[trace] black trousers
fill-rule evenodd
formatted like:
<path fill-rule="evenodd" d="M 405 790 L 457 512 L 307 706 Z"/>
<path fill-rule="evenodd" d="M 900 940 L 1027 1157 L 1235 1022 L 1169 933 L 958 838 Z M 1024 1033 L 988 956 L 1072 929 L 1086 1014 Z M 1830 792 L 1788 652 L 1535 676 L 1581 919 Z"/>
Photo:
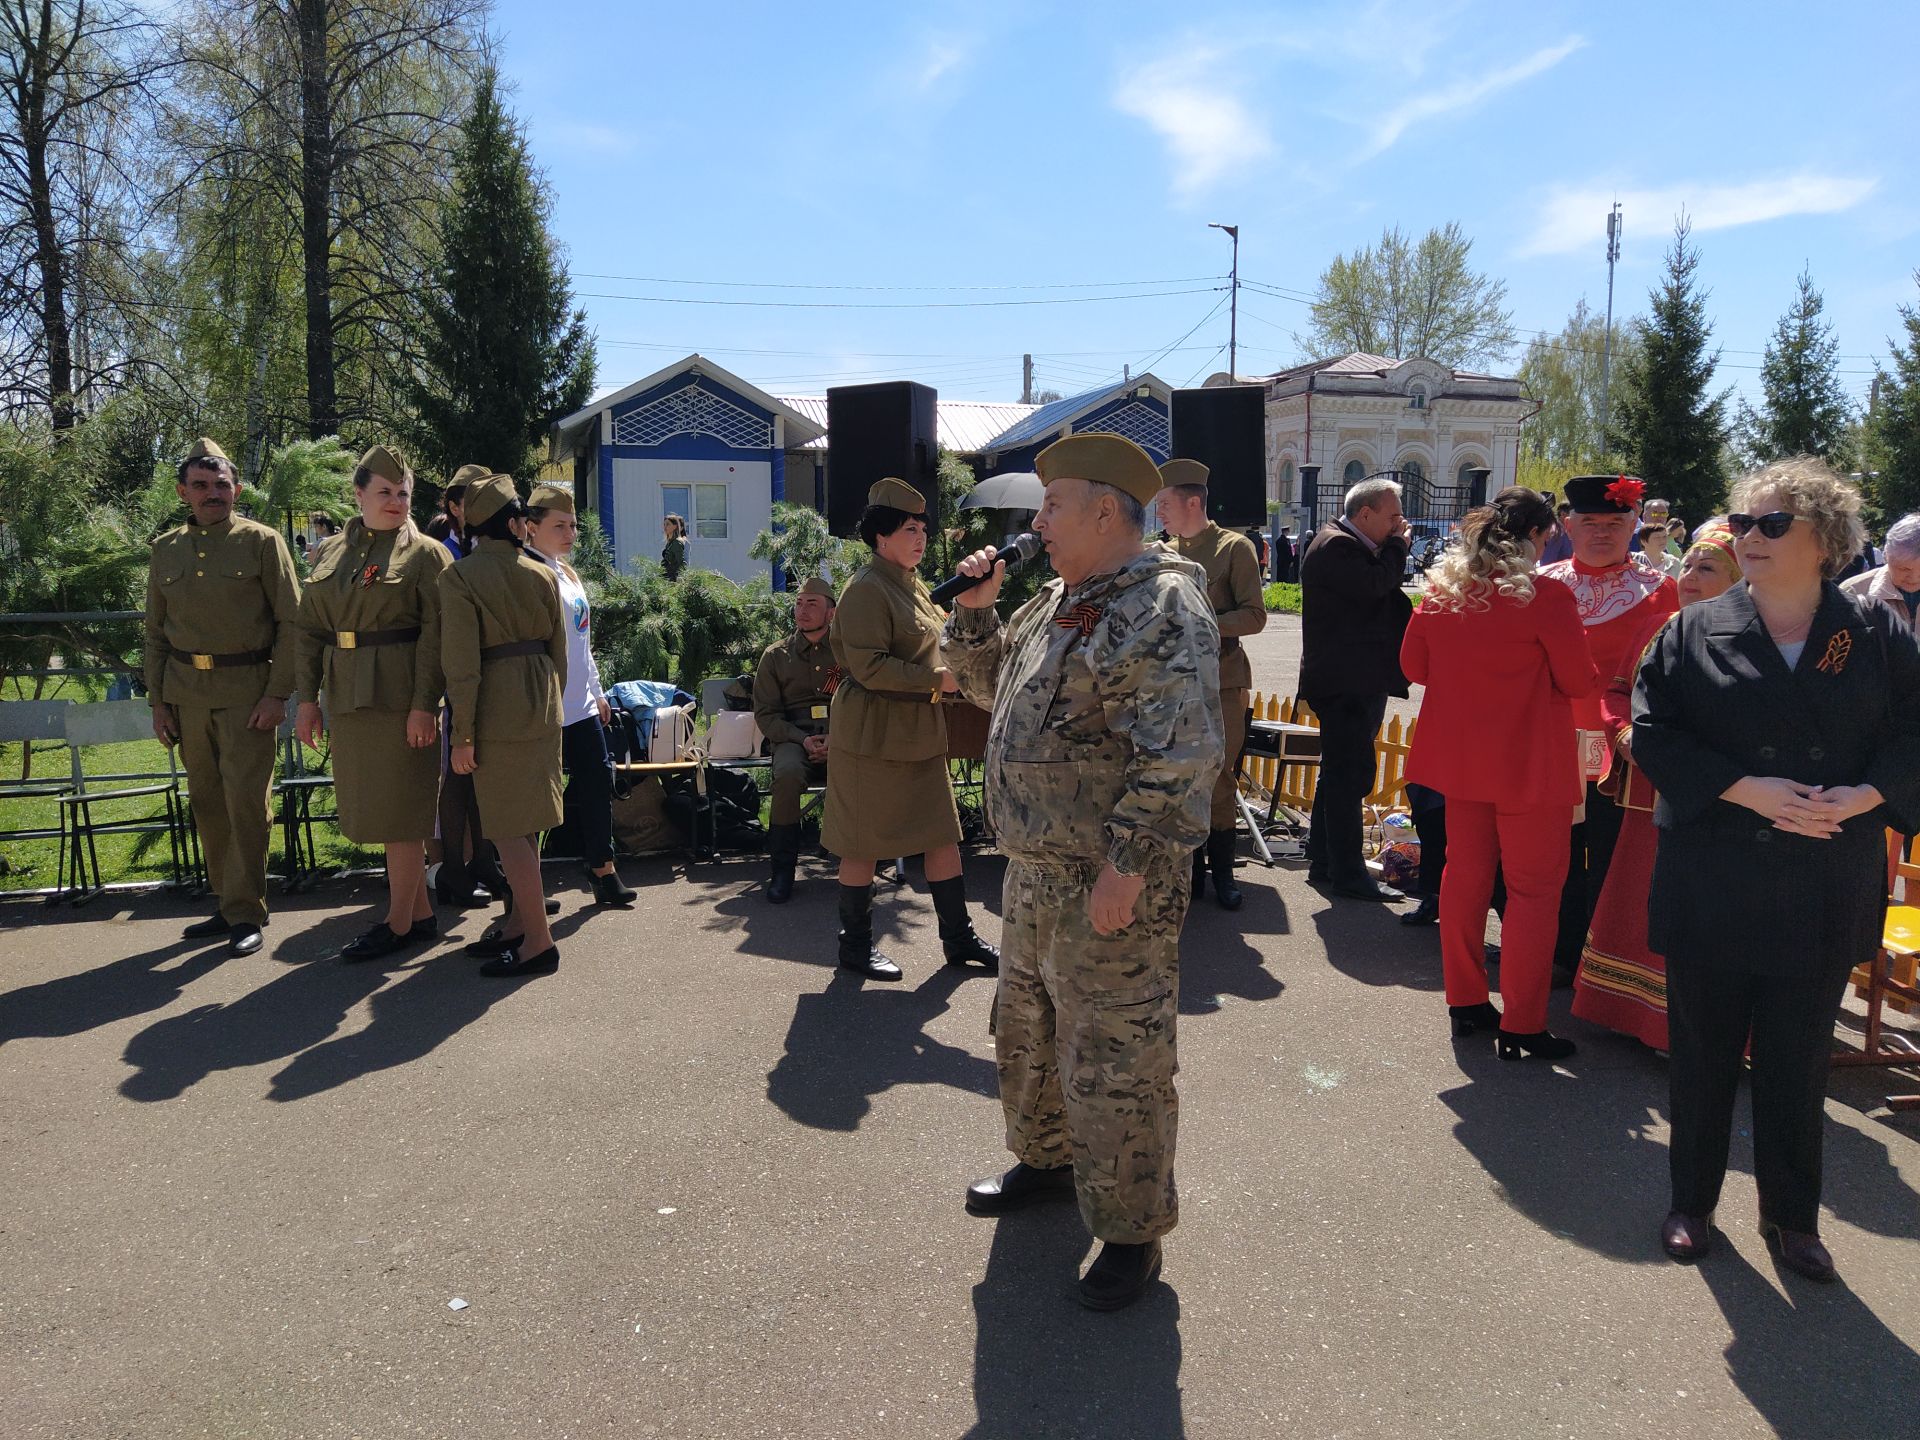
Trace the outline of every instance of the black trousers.
<path fill-rule="evenodd" d="M 594 869 L 615 859 L 611 812 L 613 772 L 604 727 L 596 715 L 562 727 L 562 764 L 568 778 L 563 799 L 564 817 L 586 864 Z"/>
<path fill-rule="evenodd" d="M 1363 801 L 1374 788 L 1377 772 L 1375 741 L 1386 711 L 1387 695 L 1321 697 L 1307 701 L 1320 721 L 1321 760 L 1306 849 L 1311 874 L 1323 874 L 1331 884 L 1365 884 L 1370 878 L 1365 864 L 1362 816 Z"/>
<path fill-rule="evenodd" d="M 1821 1190 L 1824 1105 L 1835 1019 L 1850 972 L 1844 966 L 1792 977 L 1758 976 L 1694 958 L 1667 956 L 1672 1208 L 1693 1216 L 1707 1216 L 1717 1206 L 1727 1166 L 1733 1114 L 1743 1055 L 1751 1036 L 1751 1077 L 1755 1171 L 1763 1217 L 1789 1230 L 1816 1233 Z"/>
<path fill-rule="evenodd" d="M 1554 958 L 1554 966 L 1571 971 L 1579 963 L 1589 927 L 1603 887 L 1621 827 L 1623 813 L 1612 799 L 1601 793 L 1595 784 L 1587 783 L 1585 819 L 1572 827 L 1572 844 L 1567 877 L 1563 887 Z"/>

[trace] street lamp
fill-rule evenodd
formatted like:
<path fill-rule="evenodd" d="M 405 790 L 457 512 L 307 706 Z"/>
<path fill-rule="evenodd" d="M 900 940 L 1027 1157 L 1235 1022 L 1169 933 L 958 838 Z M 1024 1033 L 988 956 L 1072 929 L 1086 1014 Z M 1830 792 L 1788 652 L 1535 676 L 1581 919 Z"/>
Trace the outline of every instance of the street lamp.
<path fill-rule="evenodd" d="M 1232 242 L 1232 264 L 1230 280 L 1230 317 L 1229 376 L 1237 378 L 1237 259 L 1239 226 L 1209 221 L 1209 228 L 1220 229 L 1228 235 Z"/>

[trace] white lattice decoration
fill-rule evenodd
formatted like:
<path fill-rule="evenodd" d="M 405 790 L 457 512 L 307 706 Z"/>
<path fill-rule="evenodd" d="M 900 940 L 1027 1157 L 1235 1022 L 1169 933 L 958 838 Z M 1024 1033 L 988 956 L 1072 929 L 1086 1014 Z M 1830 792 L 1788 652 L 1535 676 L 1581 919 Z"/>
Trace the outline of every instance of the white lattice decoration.
<path fill-rule="evenodd" d="M 1151 406 L 1137 401 L 1131 401 L 1118 409 L 1081 428 L 1075 433 L 1115 433 L 1133 441 L 1149 451 L 1160 454 L 1171 453 L 1168 415 Z"/>
<path fill-rule="evenodd" d="M 684 387 L 614 419 L 613 440 L 618 445 L 653 446 L 679 434 L 706 435 L 737 449 L 767 449 L 773 445 L 772 423 L 690 381 Z"/>

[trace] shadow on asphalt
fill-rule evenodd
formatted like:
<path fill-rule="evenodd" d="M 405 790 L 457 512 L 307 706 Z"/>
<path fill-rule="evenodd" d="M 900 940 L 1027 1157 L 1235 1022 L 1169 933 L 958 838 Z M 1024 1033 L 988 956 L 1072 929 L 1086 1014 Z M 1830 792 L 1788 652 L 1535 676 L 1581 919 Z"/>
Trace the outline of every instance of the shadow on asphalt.
<path fill-rule="evenodd" d="M 1413 908 L 1412 904 L 1392 905 L 1321 897 L 1323 906 L 1311 918 L 1330 966 L 1357 982 L 1371 986 L 1397 986 L 1413 990 L 1439 992 L 1444 988 L 1436 929 L 1402 926 L 1398 916 Z"/>
<path fill-rule="evenodd" d="M 1061 1203 L 998 1220 L 985 1274 L 973 1291 L 976 1325 L 974 1391 L 978 1418 L 965 1440 L 1028 1440 L 1042 1436 L 1122 1435 L 1147 1440 L 1172 1440 L 1185 1434 L 1179 1378 L 1182 1358 L 1179 1297 L 1165 1281 L 1156 1282 L 1134 1306 L 1108 1315 L 1087 1311 L 1074 1300 L 1073 1288 L 1092 1243 L 1075 1209 Z"/>
<path fill-rule="evenodd" d="M 870 1111 L 873 1097 L 897 1085 L 945 1085 L 990 1098 L 998 1094 L 994 1062 L 926 1036 L 924 1026 L 948 1010 L 955 990 L 970 979 L 992 983 L 983 971 L 942 965 L 912 990 L 882 982 L 868 983 L 852 972 L 837 970 L 823 991 L 798 997 L 783 1055 L 767 1076 L 767 1098 L 795 1121 L 814 1128 L 852 1131 Z"/>
<path fill-rule="evenodd" d="M 225 938 L 214 942 L 181 940 L 86 971 L 15 990 L 0 997 L 0 1045 L 24 1038 L 67 1037 L 160 1009 L 177 1000 L 187 986 L 227 961 Z"/>

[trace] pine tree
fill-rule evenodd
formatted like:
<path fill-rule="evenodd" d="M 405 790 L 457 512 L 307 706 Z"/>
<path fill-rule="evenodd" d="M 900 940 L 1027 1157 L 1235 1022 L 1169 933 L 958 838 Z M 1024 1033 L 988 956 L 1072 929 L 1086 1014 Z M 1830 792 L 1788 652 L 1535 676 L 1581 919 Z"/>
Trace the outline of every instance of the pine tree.
<path fill-rule="evenodd" d="M 1901 306 L 1905 345 L 1890 342 L 1892 370 L 1878 376 L 1877 399 L 1866 425 L 1869 467 L 1877 472 L 1869 482 L 1870 498 L 1882 519 L 1887 522 L 1920 509 L 1920 304 Z M 1914 278 L 1920 284 L 1920 270 Z"/>
<path fill-rule="evenodd" d="M 1849 468 L 1845 447 L 1853 409 L 1837 374 L 1837 343 L 1830 323 L 1821 318 L 1825 300 L 1805 271 L 1797 278 L 1798 292 L 1767 346 L 1761 368 L 1764 408 L 1758 413 L 1743 405 L 1742 426 L 1750 456 L 1759 463 L 1805 453 L 1829 459 L 1842 468 Z"/>
<path fill-rule="evenodd" d="M 496 71 L 483 73 L 456 152 L 452 189 L 441 220 L 443 253 L 424 303 L 423 365 L 414 396 L 420 419 L 417 449 L 425 467 L 444 476 L 467 461 L 522 475 L 552 420 L 583 406 L 591 390 L 597 356 L 582 310 L 569 311 L 571 296 L 564 265 L 547 230 L 547 200 L 529 162 L 525 139 L 500 101 Z"/>
<path fill-rule="evenodd" d="M 1689 244 L 1690 224 L 1683 215 L 1676 223 L 1674 243 L 1667 254 L 1665 275 L 1650 293 L 1651 312 L 1623 366 L 1610 426 L 1610 445 L 1648 485 L 1650 495 L 1670 499 L 1675 513 L 1695 524 L 1722 510 L 1728 484 L 1721 457 L 1727 434 L 1725 393 L 1709 394 L 1719 352 L 1707 353 L 1712 329 L 1706 318 L 1706 293 L 1696 281 L 1700 252 Z"/>

